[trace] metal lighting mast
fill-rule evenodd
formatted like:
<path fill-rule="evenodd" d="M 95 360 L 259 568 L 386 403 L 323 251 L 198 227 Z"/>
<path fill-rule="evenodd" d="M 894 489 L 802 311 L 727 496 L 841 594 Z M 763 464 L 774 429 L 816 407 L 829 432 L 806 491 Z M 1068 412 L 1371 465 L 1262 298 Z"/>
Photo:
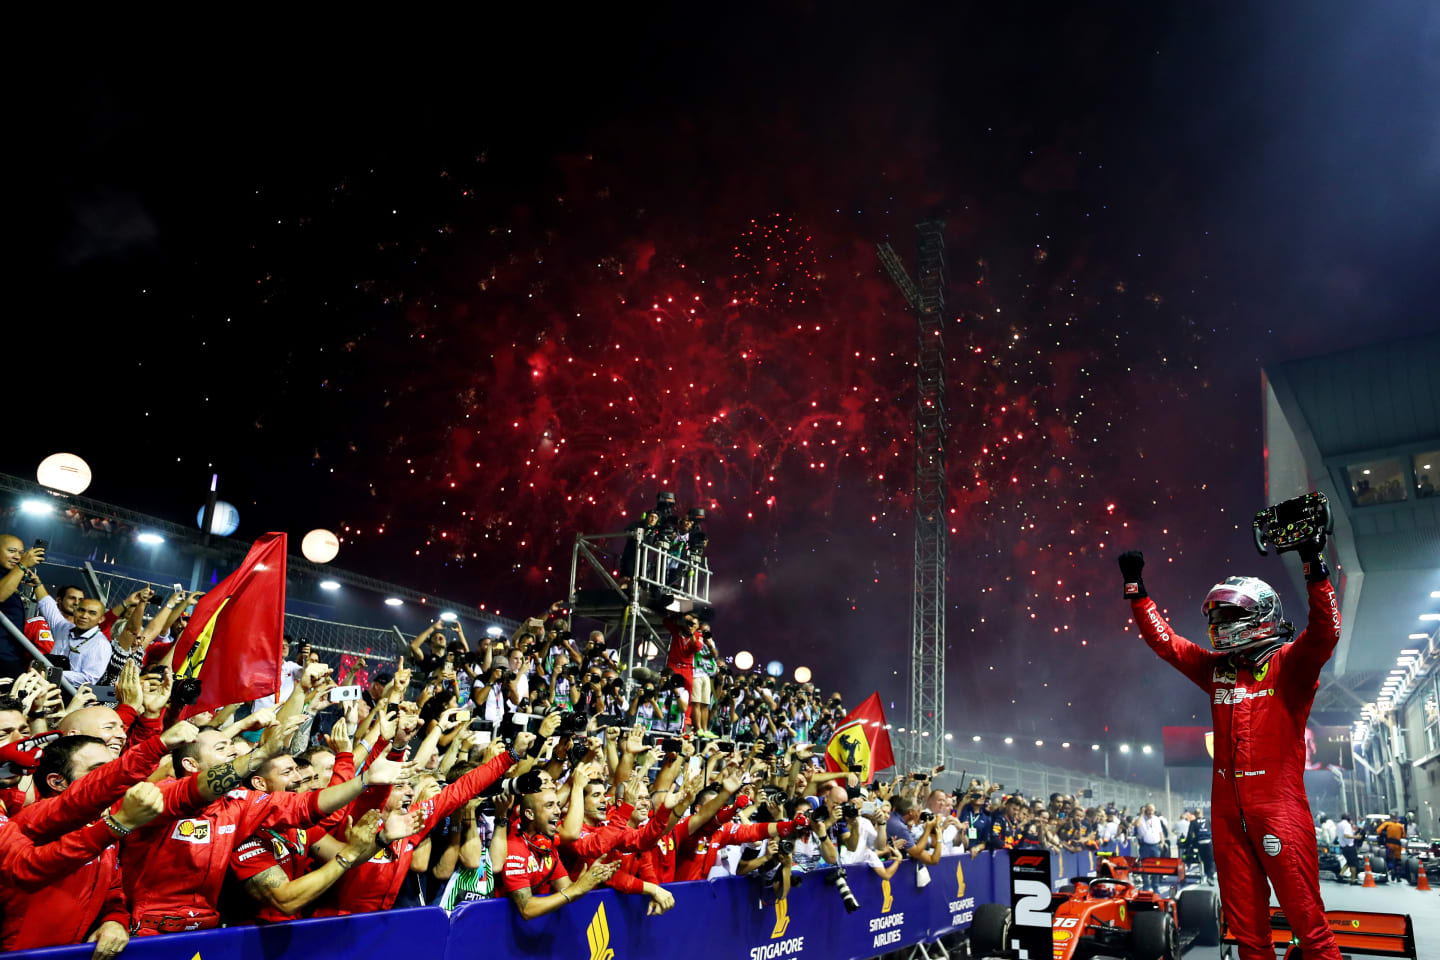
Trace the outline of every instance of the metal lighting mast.
<path fill-rule="evenodd" d="M 944 328 L 944 221 L 930 220 L 917 224 L 917 279 L 913 282 L 889 243 L 878 244 L 877 251 L 882 264 L 918 315 L 916 374 L 913 585 L 912 594 L 912 627 L 907 727 L 905 734 L 892 739 L 911 770 L 945 762 L 945 617 L 947 557 L 945 439 L 947 426 Z"/>

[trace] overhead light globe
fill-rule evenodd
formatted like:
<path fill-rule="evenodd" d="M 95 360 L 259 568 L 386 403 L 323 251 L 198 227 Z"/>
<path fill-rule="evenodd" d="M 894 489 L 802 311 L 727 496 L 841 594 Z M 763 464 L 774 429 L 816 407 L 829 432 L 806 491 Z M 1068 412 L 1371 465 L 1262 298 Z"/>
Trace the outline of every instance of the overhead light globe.
<path fill-rule="evenodd" d="M 456 614 L 452 612 L 447 611 L 441 613 L 439 617 L 440 620 L 446 622 L 454 622 L 458 619 Z"/>
<path fill-rule="evenodd" d="M 496 626 L 489 626 L 486 630 L 487 635 L 493 638 L 502 636 L 504 632 L 503 628 Z"/>
<path fill-rule="evenodd" d="M 659 647 L 652 641 L 646 641 L 639 647 L 639 652 L 642 658 L 649 660 L 659 655 Z"/>
<path fill-rule="evenodd" d="M 148 545 L 157 545 L 165 543 L 164 537 L 157 534 L 147 532 L 138 534 L 136 538 L 137 542 Z"/>
<path fill-rule="evenodd" d="M 217 536 L 227 537 L 235 533 L 239 525 L 239 516 L 238 509 L 232 504 L 226 501 L 217 501 L 211 521 L 210 534 Z M 205 509 L 203 505 L 197 512 L 196 521 L 198 526 L 203 530 Z"/>
<path fill-rule="evenodd" d="M 323 564 L 330 562 L 337 556 L 339 548 L 339 541 L 335 534 L 327 529 L 319 528 L 309 531 L 302 540 L 301 549 L 302 555 L 312 563 Z"/>
<path fill-rule="evenodd" d="M 768 662 L 765 668 L 767 675 L 778 678 L 783 675 L 784 670 L 784 666 L 782 662 L 778 660 L 773 660 Z"/>
<path fill-rule="evenodd" d="M 389 597 L 384 600 L 384 603 L 388 606 L 397 607 L 403 605 L 403 600 L 399 598 Z"/>
<path fill-rule="evenodd" d="M 802 684 L 810 682 L 812 677 L 812 670 L 806 666 L 798 666 L 794 672 L 794 678 L 796 682 Z"/>
<path fill-rule="evenodd" d="M 982 741 L 981 735 L 972 735 L 972 741 L 977 743 Z"/>
<path fill-rule="evenodd" d="M 53 513 L 53 505 L 43 500 L 31 499 L 22 502 L 20 508 L 23 513 L 30 515 L 48 515 Z"/>
<path fill-rule="evenodd" d="M 332 591 L 340 589 L 341 585 L 339 582 L 332 580 L 322 580 L 319 585 L 322 590 Z"/>
<path fill-rule="evenodd" d="M 1009 744 L 1013 744 L 1013 737 L 1008 736 L 1004 738 L 1004 743 Z"/>
<path fill-rule="evenodd" d="M 736 668 L 743 671 L 750 670 L 754 665 L 754 657 L 750 652 L 742 650 L 736 653 L 734 659 L 734 664 Z"/>
<path fill-rule="evenodd" d="M 1142 746 L 1142 753 L 1147 755 L 1152 753 L 1153 751 L 1151 746 L 1147 744 Z"/>
<path fill-rule="evenodd" d="M 92 480 L 92 473 L 88 464 L 81 457 L 68 453 L 55 453 L 42 460 L 37 469 L 37 482 L 48 488 L 72 495 L 78 495 L 88 488 Z"/>

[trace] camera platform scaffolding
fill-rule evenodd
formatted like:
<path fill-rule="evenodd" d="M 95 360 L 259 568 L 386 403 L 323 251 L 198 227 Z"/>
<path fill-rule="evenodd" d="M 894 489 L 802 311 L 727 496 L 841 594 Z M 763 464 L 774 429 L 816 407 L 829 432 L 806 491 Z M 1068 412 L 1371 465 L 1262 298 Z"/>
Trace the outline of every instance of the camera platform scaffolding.
<path fill-rule="evenodd" d="M 661 546 L 646 542 L 644 529 L 605 534 L 578 534 L 572 552 L 569 599 L 572 621 L 582 618 L 603 623 L 606 638 L 615 637 L 624 656 L 627 693 L 632 692 L 636 683 L 635 667 L 650 668 L 655 659 L 668 655 L 669 631 L 663 627 L 666 618 L 709 606 L 711 571 L 703 557 L 677 556 Z M 635 550 L 635 569 L 627 585 L 613 572 L 620 562 L 606 559 L 630 546 L 624 541 L 631 541 Z M 582 559 L 595 575 L 594 579 L 583 576 Z"/>

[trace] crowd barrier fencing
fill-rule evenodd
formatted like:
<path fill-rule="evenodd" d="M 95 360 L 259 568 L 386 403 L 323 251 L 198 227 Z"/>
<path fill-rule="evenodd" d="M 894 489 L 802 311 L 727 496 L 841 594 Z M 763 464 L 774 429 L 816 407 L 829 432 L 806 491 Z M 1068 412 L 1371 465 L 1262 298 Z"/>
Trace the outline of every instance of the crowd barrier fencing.
<path fill-rule="evenodd" d="M 689 960 L 864 960 L 968 930 L 979 904 L 1010 901 L 1008 851 L 946 857 L 926 871 L 923 887 L 919 865 L 908 860 L 890 881 L 883 880 L 867 867 L 849 866 L 847 881 L 861 909 L 847 914 L 835 885 L 826 881 L 834 868 L 807 873 L 784 901 L 777 901 L 770 887 L 747 877 L 669 884 L 676 905 L 663 916 L 646 917 L 649 897 L 620 895 L 608 889 L 592 892 L 554 913 L 526 922 L 505 899 L 466 903 L 448 915 L 438 906 L 132 939 L 123 960 L 276 960 L 285 956 L 310 960 L 344 960 L 354 955 L 497 960 L 636 960 L 678 950 Z M 1093 874 L 1099 859 L 1094 853 L 1051 853 L 1056 888 L 1069 877 Z M 77 945 L 11 953 L 13 960 L 90 960 L 94 945 Z"/>

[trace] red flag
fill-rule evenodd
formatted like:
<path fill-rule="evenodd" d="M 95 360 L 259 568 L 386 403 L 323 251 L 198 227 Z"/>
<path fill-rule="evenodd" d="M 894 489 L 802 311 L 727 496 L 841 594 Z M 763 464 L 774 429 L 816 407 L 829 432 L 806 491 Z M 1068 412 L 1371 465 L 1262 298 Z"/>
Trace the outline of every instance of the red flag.
<path fill-rule="evenodd" d="M 857 773 L 863 782 L 869 782 L 877 772 L 894 766 L 894 759 L 882 704 L 878 693 L 873 693 L 845 718 L 833 734 L 825 754 L 826 771 L 835 772 L 845 771 Z"/>
<path fill-rule="evenodd" d="M 286 533 L 267 533 L 255 542 L 238 569 L 199 600 L 182 636 L 175 644 L 173 661 L 177 678 L 199 677 L 202 687 L 198 701 L 182 711 L 182 717 L 275 694 L 281 687 L 287 546 Z"/>

